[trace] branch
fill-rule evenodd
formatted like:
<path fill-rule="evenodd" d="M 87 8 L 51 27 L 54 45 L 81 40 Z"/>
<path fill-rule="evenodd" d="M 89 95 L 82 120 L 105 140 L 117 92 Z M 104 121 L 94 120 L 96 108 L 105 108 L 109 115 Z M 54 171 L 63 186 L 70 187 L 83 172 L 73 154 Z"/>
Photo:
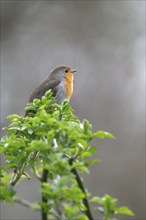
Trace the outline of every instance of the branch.
<path fill-rule="evenodd" d="M 89 204 L 86 191 L 84 187 L 83 182 L 80 177 L 80 176 L 75 168 L 73 168 L 72 171 L 73 175 L 74 174 L 79 187 L 85 195 L 85 199 L 84 197 L 83 202 L 86 208 L 86 210 L 84 211 L 87 216 L 89 219 L 90 220 L 94 220 L 94 218 L 93 218 L 91 210 Z M 69 160 L 69 164 L 72 165 L 73 165 L 73 158 L 70 158 Z"/>
<path fill-rule="evenodd" d="M 10 182 L 10 185 L 14 186 L 18 181 L 20 177 L 19 176 L 17 169 L 14 169 L 14 174 Z"/>
<path fill-rule="evenodd" d="M 44 169 L 43 172 L 41 181 L 42 183 L 46 183 L 48 178 L 48 170 Z M 42 208 L 41 212 L 42 214 L 42 220 L 47 220 L 47 214 L 43 207 Z M 47 203 L 48 199 L 43 195 L 43 192 L 42 194 L 42 202 Z"/>
<path fill-rule="evenodd" d="M 41 182 L 43 183 L 47 183 L 48 175 L 49 171 L 45 169 L 44 168 L 42 175 Z M 41 209 L 42 215 L 42 220 L 47 220 L 47 214 L 43 207 L 42 206 L 42 211 Z M 58 146 L 55 138 L 54 140 L 53 138 L 52 147 L 57 148 Z M 48 200 L 42 193 L 42 202 L 43 202 L 47 204 Z"/>
<path fill-rule="evenodd" d="M 25 171 L 26 168 L 30 159 L 31 155 L 32 154 L 29 154 L 26 159 L 24 163 L 20 164 L 22 165 L 20 169 L 18 170 L 16 167 L 14 170 L 14 174 L 10 182 L 11 187 L 12 186 L 15 186 L 16 184 L 20 179 L 22 175 L 24 175 L 28 177 L 28 179 L 32 179 L 31 178 Z"/>
<path fill-rule="evenodd" d="M 32 208 L 32 205 L 34 205 L 30 202 L 26 200 L 18 198 L 19 197 L 14 197 L 14 202 L 15 202 L 24 206 L 28 208 Z M 35 208 L 36 210 L 40 211 L 40 207 L 38 206 L 39 207 Z"/>
<path fill-rule="evenodd" d="M 32 170 L 36 178 L 40 181 L 42 180 L 42 178 L 39 173 L 36 167 L 32 166 Z"/>

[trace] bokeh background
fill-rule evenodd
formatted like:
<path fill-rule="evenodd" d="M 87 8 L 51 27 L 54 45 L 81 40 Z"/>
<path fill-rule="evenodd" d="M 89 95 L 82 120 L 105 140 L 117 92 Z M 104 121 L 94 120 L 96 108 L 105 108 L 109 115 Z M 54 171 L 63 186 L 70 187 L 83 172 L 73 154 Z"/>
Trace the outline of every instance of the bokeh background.
<path fill-rule="evenodd" d="M 94 158 L 101 159 L 101 163 L 91 167 L 89 175 L 83 175 L 86 188 L 94 195 L 103 196 L 106 192 L 119 199 L 119 205 L 126 205 L 135 212 L 134 220 L 145 220 L 145 214 L 145 109 L 144 104 L 145 96 L 144 92 L 145 84 L 145 50 L 145 1 L 49 1 L 29 1 L 1 0 L 1 59 L 1 127 L 7 126 L 9 122 L 6 118 L 7 115 L 14 113 L 23 114 L 23 110 L 30 94 L 36 85 L 46 78 L 50 70 L 56 66 L 64 64 L 78 69 L 74 83 L 74 93 L 70 102 L 76 113 L 80 119 L 86 118 L 93 124 L 93 130 L 101 129 L 111 132 L 116 136 L 116 140 L 97 140 L 93 142 L 98 146 L 98 151 Z M 4 220 L 40 219 L 40 213 L 32 211 L 16 203 L 13 207 L 6 205 L 1 205 L 1 219 Z M 25 180 L 20 185 L 16 186 L 18 192 L 18 196 L 33 201 L 40 199 L 39 188 L 39 183 L 32 181 Z M 130 219 L 128 216 L 122 216 L 121 220 Z M 101 217 L 96 215 L 95 220 Z"/>

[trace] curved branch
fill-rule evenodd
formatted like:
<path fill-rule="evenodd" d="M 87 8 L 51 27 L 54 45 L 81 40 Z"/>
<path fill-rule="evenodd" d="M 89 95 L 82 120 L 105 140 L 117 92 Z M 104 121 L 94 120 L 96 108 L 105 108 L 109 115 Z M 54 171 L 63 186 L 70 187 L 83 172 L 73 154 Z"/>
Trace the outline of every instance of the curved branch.
<path fill-rule="evenodd" d="M 83 182 L 81 179 L 81 178 L 76 169 L 77 168 L 74 168 L 71 170 L 73 174 L 74 174 L 79 187 L 85 195 L 85 199 L 84 197 L 83 202 L 86 208 L 86 210 L 84 211 L 87 216 L 89 219 L 90 220 L 94 220 L 94 218 L 93 218 L 91 210 L 89 204 L 86 191 L 84 187 Z M 73 165 L 73 160 L 71 157 L 69 160 L 69 164 L 72 165 Z"/>

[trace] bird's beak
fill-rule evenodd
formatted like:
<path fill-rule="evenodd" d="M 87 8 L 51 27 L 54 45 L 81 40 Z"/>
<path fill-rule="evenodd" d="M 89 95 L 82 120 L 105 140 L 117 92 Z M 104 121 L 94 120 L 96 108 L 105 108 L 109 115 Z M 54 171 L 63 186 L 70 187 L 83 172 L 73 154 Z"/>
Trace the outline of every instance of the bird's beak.
<path fill-rule="evenodd" d="M 72 69 L 72 73 L 78 72 L 77 71 L 77 69 Z"/>

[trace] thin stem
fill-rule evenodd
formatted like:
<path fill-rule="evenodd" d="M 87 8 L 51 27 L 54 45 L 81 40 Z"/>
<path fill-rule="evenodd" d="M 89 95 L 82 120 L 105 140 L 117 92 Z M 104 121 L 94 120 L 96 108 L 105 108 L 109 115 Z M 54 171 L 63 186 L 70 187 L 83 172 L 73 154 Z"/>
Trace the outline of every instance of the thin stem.
<path fill-rule="evenodd" d="M 43 172 L 41 181 L 42 183 L 46 183 L 48 178 L 48 170 L 44 169 Z M 42 220 L 47 220 L 47 214 L 43 207 L 42 206 L 41 212 L 42 216 Z M 43 194 L 42 192 L 42 201 L 43 203 L 47 203 L 48 201 L 48 200 Z"/>
<path fill-rule="evenodd" d="M 32 203 L 29 201 L 23 199 L 17 198 L 19 197 L 14 197 L 14 202 L 22 205 L 29 208 L 32 208 Z M 35 210 L 40 211 L 40 207 L 39 206 L 35 208 Z"/>
<path fill-rule="evenodd" d="M 45 169 L 44 168 L 42 175 L 41 182 L 43 183 L 47 183 L 48 175 L 49 171 Z M 44 209 L 43 206 L 41 211 L 42 215 L 42 220 L 47 220 L 47 214 Z M 57 139 L 53 139 L 52 143 L 52 147 L 57 148 L 58 146 L 56 140 Z M 43 194 L 42 192 L 42 203 L 43 201 L 46 205 L 48 201 L 48 200 Z"/>
<path fill-rule="evenodd" d="M 85 199 L 84 197 L 83 202 L 86 208 L 86 210 L 84 211 L 87 216 L 89 219 L 90 220 L 94 220 L 94 218 L 93 218 L 91 210 L 89 204 L 86 191 L 84 187 L 83 182 L 80 177 L 80 176 L 75 168 L 73 168 L 72 171 L 73 175 L 74 174 L 79 187 L 85 195 Z M 74 164 L 73 163 L 73 159 L 71 157 L 69 161 L 70 165 Z"/>
<path fill-rule="evenodd" d="M 36 178 L 40 181 L 42 180 L 42 178 L 39 173 L 36 167 L 32 166 L 32 170 Z"/>
<path fill-rule="evenodd" d="M 21 175 L 16 168 L 15 170 L 14 168 L 14 174 L 10 182 L 10 185 L 15 186 L 15 185 L 19 180 L 21 176 Z"/>
<path fill-rule="evenodd" d="M 22 175 L 24 175 L 28 177 L 28 174 L 24 171 L 28 165 L 28 163 L 30 159 L 31 154 L 28 154 L 26 158 L 25 163 L 22 163 L 22 165 L 20 169 L 18 170 L 16 167 L 14 170 L 14 174 L 10 182 L 10 185 L 15 186 L 16 184 L 20 179 Z"/>

